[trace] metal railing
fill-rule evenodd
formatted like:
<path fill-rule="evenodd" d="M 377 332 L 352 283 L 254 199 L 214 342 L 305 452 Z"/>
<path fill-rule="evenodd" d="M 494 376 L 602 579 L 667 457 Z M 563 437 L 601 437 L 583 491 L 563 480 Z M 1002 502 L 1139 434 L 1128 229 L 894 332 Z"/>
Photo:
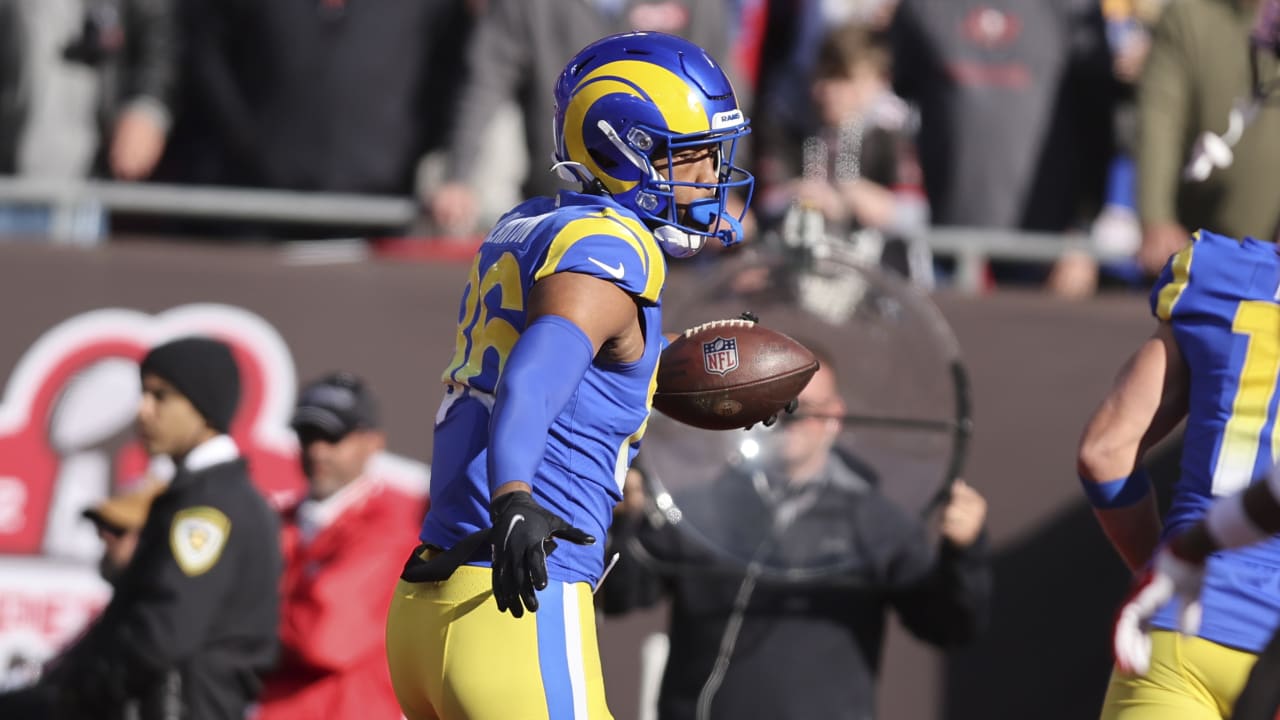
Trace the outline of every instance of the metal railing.
<path fill-rule="evenodd" d="M 52 242 L 93 245 L 105 239 L 88 218 L 116 212 L 172 217 L 295 223 L 305 225 L 374 228 L 402 231 L 420 221 L 420 207 L 413 198 L 381 196 L 81 180 L 77 181 L 0 177 L 0 206 L 41 207 L 49 214 L 44 233 Z M 956 259 L 955 285 L 960 291 L 975 292 L 981 288 L 987 260 L 1051 262 L 1068 252 L 1079 252 L 1104 261 L 1121 257 L 1099 251 L 1086 236 L 1022 232 L 997 229 L 949 227 L 931 227 L 923 239 L 935 255 Z"/>
<path fill-rule="evenodd" d="M 965 292 L 976 292 L 983 287 L 987 260 L 1043 262 L 1050 263 L 1069 253 L 1084 254 L 1102 262 L 1123 260 L 1130 256 L 1100 249 L 1084 233 L 1069 233 L 1065 234 L 1026 232 L 1003 229 L 959 227 L 931 227 L 923 238 L 936 256 L 955 258 L 954 287 Z"/>
<path fill-rule="evenodd" d="M 411 198 L 351 194 L 323 193 L 121 182 L 52 180 L 0 177 L 0 204 L 40 206 L 52 211 L 47 236 L 56 243 L 92 244 L 102 239 L 84 237 L 86 233 L 77 229 L 84 224 L 77 219 L 99 211 L 186 218 L 198 218 L 364 227 L 406 228 L 420 216 L 417 203 Z"/>

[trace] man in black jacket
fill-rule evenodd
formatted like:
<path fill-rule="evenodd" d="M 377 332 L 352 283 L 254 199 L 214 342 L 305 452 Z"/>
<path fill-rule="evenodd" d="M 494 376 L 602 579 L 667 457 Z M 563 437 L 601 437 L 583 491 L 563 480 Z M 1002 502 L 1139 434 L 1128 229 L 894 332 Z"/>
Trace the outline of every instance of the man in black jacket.
<path fill-rule="evenodd" d="M 25 38 L 22 25 L 23 20 L 17 0 L 0 0 L 0 174 L 13 174 L 16 170 L 18 143 L 21 134 L 25 110 L 26 94 L 23 74 L 25 70 Z"/>
<path fill-rule="evenodd" d="M 175 129 L 174 152 L 181 156 L 179 181 L 301 191 L 409 195 L 414 189 L 419 159 L 442 143 L 455 89 L 461 81 L 458 57 L 471 20 L 464 0 L 386 0 L 372 3 L 353 0 L 325 0 L 314 2 L 261 2 L 257 0 L 188 0 L 184 6 L 190 85 L 184 88 L 185 107 Z M 302 227 L 281 224 L 243 231 L 323 237 L 350 237 L 375 230 L 345 225 Z"/>
<path fill-rule="evenodd" d="M 82 638 L 51 664 L 38 689 L 51 705 L 29 717 L 79 718 L 197 718 L 201 720 L 239 720 L 259 689 L 258 675 L 272 665 L 277 653 L 278 585 L 281 568 L 278 519 L 251 482 L 235 442 L 226 434 L 239 401 L 239 375 L 229 347 L 205 338 L 183 338 L 152 349 L 141 364 L 143 395 L 138 414 L 139 436 L 150 453 L 171 456 L 178 471 L 168 488 L 154 499 L 132 561 L 116 584 L 111 602 Z"/>
<path fill-rule="evenodd" d="M 732 471 L 714 484 L 710 507 L 687 506 L 686 517 L 697 519 L 701 541 L 674 525 L 652 525 L 624 499 L 611 541 L 615 546 L 632 533 L 663 570 L 656 574 L 623 547 L 623 558 L 600 588 L 606 613 L 619 612 L 654 602 L 661 590 L 671 597 L 670 652 L 658 702 L 661 720 L 737 718 L 869 720 L 874 716 L 875 686 L 887 617 L 892 609 L 914 635 L 939 646 L 960 644 L 975 637 L 987 622 L 990 599 L 990 564 L 983 535 L 985 499 L 959 480 L 942 512 L 940 547 L 934 553 L 920 524 L 878 492 L 869 471 L 833 449 L 846 411 L 831 364 L 825 361 L 800 396 L 798 409 L 773 436 L 764 472 Z M 722 548 L 755 548 L 746 570 L 726 561 L 710 544 Z M 799 571 L 806 579 L 779 580 L 781 568 Z"/>

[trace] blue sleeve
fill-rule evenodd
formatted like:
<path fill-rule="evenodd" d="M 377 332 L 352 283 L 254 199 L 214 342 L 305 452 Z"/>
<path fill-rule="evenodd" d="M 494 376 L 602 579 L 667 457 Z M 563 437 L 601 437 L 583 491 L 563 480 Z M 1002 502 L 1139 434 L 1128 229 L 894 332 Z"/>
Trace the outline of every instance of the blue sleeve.
<path fill-rule="evenodd" d="M 527 327 L 515 344 L 500 377 L 489 427 L 488 479 L 490 492 L 507 483 L 515 481 L 531 483 L 544 454 L 548 433 L 553 422 L 576 392 L 595 355 L 590 340 L 578 326 L 563 317 L 545 314 Z"/>

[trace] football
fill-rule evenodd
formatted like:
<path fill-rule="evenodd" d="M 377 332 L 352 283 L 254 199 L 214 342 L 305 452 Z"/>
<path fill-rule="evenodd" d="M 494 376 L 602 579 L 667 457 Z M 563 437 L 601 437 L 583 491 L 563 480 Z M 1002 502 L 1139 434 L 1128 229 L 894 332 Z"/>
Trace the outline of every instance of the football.
<path fill-rule="evenodd" d="M 818 361 L 810 351 L 794 339 L 749 320 L 734 319 L 713 321 L 691 328 L 675 339 L 661 354 L 653 407 L 675 420 L 698 428 L 724 430 L 749 427 L 781 412 L 801 391 L 818 368 Z"/>

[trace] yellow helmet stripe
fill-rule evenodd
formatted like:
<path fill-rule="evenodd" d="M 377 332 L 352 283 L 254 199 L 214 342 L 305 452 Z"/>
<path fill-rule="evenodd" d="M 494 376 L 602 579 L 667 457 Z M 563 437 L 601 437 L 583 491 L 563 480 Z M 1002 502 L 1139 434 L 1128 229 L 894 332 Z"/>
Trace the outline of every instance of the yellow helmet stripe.
<path fill-rule="evenodd" d="M 699 94 L 684 80 L 672 72 L 653 63 L 637 60 L 623 60 L 606 64 L 588 74 L 579 86 L 599 79 L 630 80 L 638 89 L 640 94 L 652 101 L 663 117 L 670 131 L 681 134 L 705 132 L 711 129 L 706 110 L 699 98 Z"/>
<path fill-rule="evenodd" d="M 606 64 L 592 71 L 579 82 L 565 111 L 564 130 L 565 147 L 569 157 L 584 164 L 615 195 L 634 188 L 635 183 L 618 180 L 602 169 L 586 151 L 583 124 L 590 108 L 607 95 L 622 94 L 649 100 L 661 115 L 668 129 L 677 134 L 705 133 L 711 129 L 706 109 L 699 98 L 699 93 L 675 73 L 652 63 L 640 60 L 622 60 Z"/>
<path fill-rule="evenodd" d="M 643 96 L 626 83 L 615 80 L 604 80 L 592 81 L 588 78 L 583 81 L 574 92 L 573 97 L 566 109 L 564 124 L 564 139 L 568 157 L 583 163 L 595 177 L 603 182 L 610 193 L 617 194 L 630 190 L 637 183 L 617 180 L 612 175 L 601 169 L 586 149 L 585 145 L 583 124 L 588 110 L 600 99 L 608 95 L 619 93 L 640 97 Z"/>

